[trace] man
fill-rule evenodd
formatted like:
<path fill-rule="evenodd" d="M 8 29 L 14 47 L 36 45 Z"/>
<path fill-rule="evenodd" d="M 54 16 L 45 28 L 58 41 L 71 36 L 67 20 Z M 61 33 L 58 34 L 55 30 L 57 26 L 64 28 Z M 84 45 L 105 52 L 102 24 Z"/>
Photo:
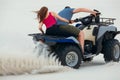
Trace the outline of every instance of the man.
<path fill-rule="evenodd" d="M 92 10 L 85 8 L 71 8 L 68 6 L 65 7 L 65 8 L 58 13 L 61 17 L 68 19 L 66 20 L 71 20 L 71 19 L 73 15 L 74 14 L 79 12 L 83 12 L 90 13 L 94 15 L 96 15 L 96 12 Z M 85 32 L 81 31 L 80 32 L 78 39 L 80 43 L 82 48 L 82 52 L 84 53 L 84 33 Z M 68 25 L 70 23 L 59 21 L 61 20 L 57 20 L 57 24 L 60 25 Z M 66 28 L 64 27 L 66 26 L 62 27 L 67 30 L 67 26 Z M 73 23 L 73 22 L 74 21 L 70 22 Z"/>

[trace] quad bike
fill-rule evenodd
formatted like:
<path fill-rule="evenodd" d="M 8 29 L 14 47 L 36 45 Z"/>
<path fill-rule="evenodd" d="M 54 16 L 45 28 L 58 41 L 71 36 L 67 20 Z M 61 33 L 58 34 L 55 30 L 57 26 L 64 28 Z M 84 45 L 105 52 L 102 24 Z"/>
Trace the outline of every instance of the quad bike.
<path fill-rule="evenodd" d="M 32 36 L 34 41 L 38 42 L 41 41 L 49 46 L 51 52 L 54 52 L 57 56 L 61 62 L 62 65 L 68 66 L 76 69 L 80 67 L 82 61 L 90 61 L 92 60 L 94 56 L 96 56 L 103 53 L 105 62 L 111 62 L 109 61 L 119 62 L 120 56 L 120 44 L 118 40 L 116 39 L 115 38 L 116 35 L 120 33 L 120 31 L 117 31 L 117 30 L 116 26 L 112 25 L 114 24 L 114 18 L 101 18 L 100 16 L 100 12 L 96 10 L 98 12 L 95 16 L 91 14 L 87 16 L 82 18 L 78 18 L 73 21 L 76 22 L 77 22 L 76 27 L 84 31 L 85 37 L 85 43 L 84 47 L 85 51 L 85 54 L 82 54 L 81 47 L 81 46 L 76 38 L 72 36 L 67 37 L 61 36 L 56 36 L 41 34 L 39 33 L 29 34 L 29 36 Z M 78 22 L 81 22 L 81 24 L 78 24 Z"/>

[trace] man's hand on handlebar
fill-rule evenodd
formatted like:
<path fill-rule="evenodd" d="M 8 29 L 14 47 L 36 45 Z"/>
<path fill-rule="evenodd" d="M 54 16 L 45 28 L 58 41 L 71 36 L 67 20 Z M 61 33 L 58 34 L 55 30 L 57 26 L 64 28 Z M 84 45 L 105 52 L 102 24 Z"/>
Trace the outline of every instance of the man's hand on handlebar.
<path fill-rule="evenodd" d="M 74 23 L 74 20 L 69 20 L 69 22 L 70 24 Z"/>

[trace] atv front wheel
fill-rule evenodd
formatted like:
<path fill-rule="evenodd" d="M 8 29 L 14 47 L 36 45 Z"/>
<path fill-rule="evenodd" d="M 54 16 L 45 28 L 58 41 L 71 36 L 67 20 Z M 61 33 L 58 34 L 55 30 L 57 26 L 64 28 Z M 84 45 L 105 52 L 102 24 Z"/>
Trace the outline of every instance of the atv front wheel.
<path fill-rule="evenodd" d="M 119 41 L 115 39 L 110 39 L 112 40 L 109 40 L 104 43 L 103 50 L 104 58 L 105 62 L 110 62 L 111 61 L 118 62 L 120 58 L 120 45 Z"/>
<path fill-rule="evenodd" d="M 60 60 L 62 65 L 68 66 L 76 69 L 80 67 L 81 61 L 82 59 L 81 54 L 81 50 L 75 45 L 71 45 L 69 44 L 65 45 L 67 44 L 60 46 L 58 50 L 57 51 L 58 56 L 59 54 L 59 58 Z"/>

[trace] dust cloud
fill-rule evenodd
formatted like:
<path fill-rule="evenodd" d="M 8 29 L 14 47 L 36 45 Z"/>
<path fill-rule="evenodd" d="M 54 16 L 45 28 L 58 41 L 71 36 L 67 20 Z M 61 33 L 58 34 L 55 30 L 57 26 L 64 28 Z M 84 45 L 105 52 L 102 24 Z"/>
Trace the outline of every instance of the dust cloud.
<path fill-rule="evenodd" d="M 59 72 L 63 71 L 61 72 L 72 70 L 74 70 L 66 66 L 62 66 L 60 62 L 56 57 L 55 55 L 54 57 L 54 53 L 49 54 L 51 53 L 50 52 L 48 46 L 42 43 L 38 42 L 35 44 L 35 48 L 31 53 L 30 52 L 28 56 L 28 54 L 23 56 L 18 55 L 18 52 L 17 55 L 15 55 L 16 53 L 13 55 L 9 54 L 11 55 L 7 54 L 9 55 L 0 55 L 0 75 L 11 75 L 26 74 L 39 74 L 48 73 Z"/>

